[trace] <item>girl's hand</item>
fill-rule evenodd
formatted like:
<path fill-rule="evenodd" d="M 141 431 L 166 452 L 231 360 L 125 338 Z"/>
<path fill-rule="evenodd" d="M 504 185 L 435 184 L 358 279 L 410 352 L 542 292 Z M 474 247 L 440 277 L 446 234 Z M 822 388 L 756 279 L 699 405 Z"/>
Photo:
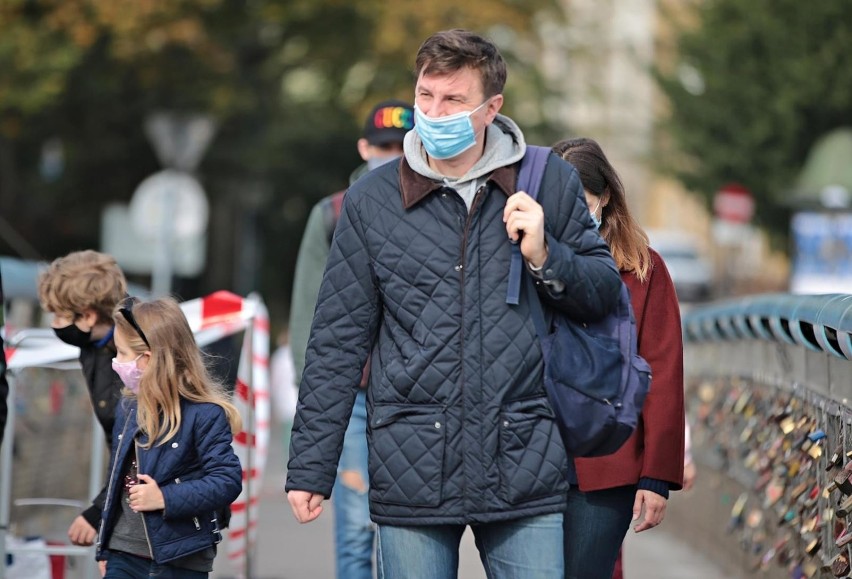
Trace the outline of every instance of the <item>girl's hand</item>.
<path fill-rule="evenodd" d="M 155 480 L 148 475 L 144 474 L 138 474 L 139 483 L 131 487 L 129 491 L 129 505 L 134 512 L 140 512 L 162 510 L 165 506 L 162 492 Z"/>
<path fill-rule="evenodd" d="M 105 576 L 106 572 L 107 565 L 107 561 L 101 560 L 102 561 L 98 561 L 98 566 L 100 573 L 101 577 Z"/>

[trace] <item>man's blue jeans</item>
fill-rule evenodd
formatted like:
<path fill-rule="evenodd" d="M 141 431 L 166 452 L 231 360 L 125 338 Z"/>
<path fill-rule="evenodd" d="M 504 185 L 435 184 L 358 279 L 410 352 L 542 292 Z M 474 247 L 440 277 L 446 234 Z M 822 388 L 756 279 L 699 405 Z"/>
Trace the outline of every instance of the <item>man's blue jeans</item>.
<path fill-rule="evenodd" d="M 335 522 L 334 526 L 337 579 L 372 579 L 373 575 L 372 567 L 375 527 L 370 519 L 368 493 L 368 455 L 366 433 L 367 420 L 366 395 L 363 390 L 358 393 L 346 433 L 338 469 L 338 474 L 332 493 L 332 502 Z M 358 474 L 363 488 L 353 488 L 351 481 L 343 478 L 342 473 Z"/>
<path fill-rule="evenodd" d="M 565 579 L 611 579 L 616 559 L 632 518 L 632 507 L 636 493 L 636 485 L 631 485 L 583 493 L 574 485 L 568 493 L 568 508 L 565 514 L 564 527 Z"/>
<path fill-rule="evenodd" d="M 507 521 L 470 526 L 488 579 L 563 579 L 562 526 L 563 515 L 559 513 Z M 378 575 L 380 579 L 456 579 L 458 575 L 460 541 L 466 525 L 404 526 L 378 525 Z"/>

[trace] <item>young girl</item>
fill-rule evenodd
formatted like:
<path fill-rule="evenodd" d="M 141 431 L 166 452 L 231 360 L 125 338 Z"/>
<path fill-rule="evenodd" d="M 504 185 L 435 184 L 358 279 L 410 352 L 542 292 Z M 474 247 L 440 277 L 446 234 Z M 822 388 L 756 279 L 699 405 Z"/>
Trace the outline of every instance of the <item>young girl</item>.
<path fill-rule="evenodd" d="M 149 577 L 191 579 L 208 577 L 221 536 L 219 517 L 241 492 L 242 474 L 240 462 L 231 447 L 232 435 L 241 429 L 240 415 L 208 374 L 190 328 L 176 301 L 167 298 L 145 303 L 129 298 L 120 304 L 114 316 L 116 355 L 112 366 L 125 384 L 124 399 L 117 406 L 107 495 L 98 539 L 97 558 L 106 578 L 126 578 Z"/>

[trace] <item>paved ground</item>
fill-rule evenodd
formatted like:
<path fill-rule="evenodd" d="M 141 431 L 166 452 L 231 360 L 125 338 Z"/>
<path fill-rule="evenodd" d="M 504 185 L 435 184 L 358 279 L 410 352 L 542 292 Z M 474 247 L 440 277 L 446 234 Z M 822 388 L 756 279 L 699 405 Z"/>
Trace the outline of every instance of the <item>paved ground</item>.
<path fill-rule="evenodd" d="M 284 467 L 280 443 L 275 440 L 271 449 L 260 506 L 259 536 L 252 579 L 303 579 L 334 578 L 334 569 L 330 509 L 314 522 L 307 525 L 300 525 L 293 519 L 283 494 Z M 626 544 L 625 575 L 629 579 L 734 579 L 700 553 L 664 530 L 664 525 L 658 529 L 637 535 L 629 531 Z M 472 538 L 468 532 L 464 537 L 459 575 L 460 579 L 485 579 Z M 225 579 L 240 577 L 225 558 L 226 549 L 221 549 L 212 578 Z M 689 496 L 675 494 L 669 509 L 689 509 Z"/>

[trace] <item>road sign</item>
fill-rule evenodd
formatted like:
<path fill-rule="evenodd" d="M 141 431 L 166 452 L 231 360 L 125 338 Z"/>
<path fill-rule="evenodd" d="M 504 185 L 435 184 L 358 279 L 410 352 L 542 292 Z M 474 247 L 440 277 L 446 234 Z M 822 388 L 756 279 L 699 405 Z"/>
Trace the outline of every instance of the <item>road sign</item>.
<path fill-rule="evenodd" d="M 148 275 L 154 273 L 155 261 L 159 256 L 156 243 L 139 235 L 131 222 L 128 205 L 115 203 L 106 206 L 102 211 L 101 230 L 101 250 L 115 257 L 124 272 L 131 274 Z M 203 234 L 192 238 L 173 238 L 169 247 L 172 271 L 176 275 L 190 278 L 200 275 L 204 270 L 206 259 L 207 235 Z"/>
<path fill-rule="evenodd" d="M 172 169 L 166 169 L 146 178 L 136 189 L 130 203 L 130 219 L 135 229 L 140 236 L 152 242 L 154 253 L 152 277 L 152 293 L 156 296 L 167 295 L 170 291 L 174 265 L 173 244 L 177 241 L 196 238 L 203 235 L 207 225 L 209 207 L 201 185 L 190 174 Z"/>
<path fill-rule="evenodd" d="M 171 112 L 161 112 L 150 115 L 145 121 L 145 131 L 150 140 L 161 163 L 165 167 L 188 171 L 195 170 L 214 135 L 216 126 L 211 118 L 202 114 L 183 114 Z"/>
<path fill-rule="evenodd" d="M 749 223 L 753 216 L 755 209 L 755 205 L 753 197 L 750 191 L 745 187 L 737 183 L 730 183 L 723 186 L 715 195 L 713 204 L 715 213 L 718 219 L 725 221 L 736 223 Z"/>
<path fill-rule="evenodd" d="M 162 236 L 165 228 L 168 234 L 178 239 L 196 237 L 205 232 L 209 214 L 209 206 L 202 187 L 192 175 L 172 169 L 166 169 L 148 177 L 138 186 L 130 202 L 130 216 L 134 227 L 141 237 L 151 240 L 155 240 Z"/>

